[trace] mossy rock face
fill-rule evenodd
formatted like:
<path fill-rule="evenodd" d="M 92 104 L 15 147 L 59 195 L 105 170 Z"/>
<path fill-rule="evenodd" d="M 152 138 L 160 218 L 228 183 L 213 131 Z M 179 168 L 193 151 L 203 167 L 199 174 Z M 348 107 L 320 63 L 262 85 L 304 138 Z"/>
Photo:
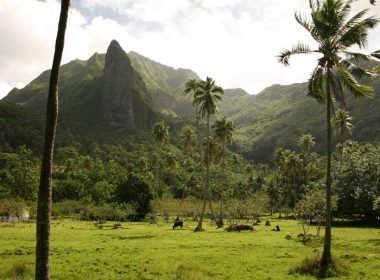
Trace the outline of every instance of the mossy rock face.
<path fill-rule="evenodd" d="M 102 81 L 101 104 L 101 113 L 106 122 L 111 126 L 119 127 L 128 129 L 132 129 L 136 127 L 148 127 L 156 120 L 156 114 L 152 107 L 152 101 L 147 93 L 147 89 L 139 73 L 132 67 L 131 62 L 128 56 L 116 41 L 112 41 L 107 51 L 105 59 L 105 66 Z"/>

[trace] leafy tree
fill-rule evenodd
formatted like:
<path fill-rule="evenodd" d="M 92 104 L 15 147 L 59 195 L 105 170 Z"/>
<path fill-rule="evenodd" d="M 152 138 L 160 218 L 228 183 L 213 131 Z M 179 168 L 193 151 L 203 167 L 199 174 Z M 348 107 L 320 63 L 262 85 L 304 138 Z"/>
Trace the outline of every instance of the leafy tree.
<path fill-rule="evenodd" d="M 67 22 L 70 0 L 61 0 L 61 9 L 59 21 L 53 62 L 50 76 L 49 91 L 47 100 L 46 119 L 45 142 L 41 170 L 40 183 L 38 196 L 37 219 L 36 244 L 35 280 L 46 280 L 50 279 L 50 225 L 51 215 L 52 193 L 52 172 L 54 148 L 58 115 L 58 85 L 59 73 L 64 44 L 65 33 Z"/>
<path fill-rule="evenodd" d="M 195 231 L 201 231 L 205 210 L 205 209 L 209 194 L 209 181 L 210 173 L 209 175 L 210 159 L 210 138 L 210 117 L 217 112 L 217 102 L 221 100 L 221 96 L 224 92 L 222 88 L 216 85 L 214 79 L 207 77 L 206 81 L 202 81 L 200 86 L 197 90 L 194 95 L 193 103 L 198 109 L 201 117 L 206 117 L 207 122 L 206 139 L 207 143 L 206 154 L 206 169 L 205 184 L 203 196 L 203 204 L 200 218 L 198 224 L 195 229 Z"/>
<path fill-rule="evenodd" d="M 38 185 L 38 173 L 36 164 L 33 161 L 33 156 L 32 151 L 24 147 L 21 147 L 19 153 L 18 151 L 17 157 L 9 171 L 6 181 L 7 188 L 9 189 L 9 195 L 14 198 L 20 198 L 27 201 L 35 201 L 37 197 Z"/>
<path fill-rule="evenodd" d="M 380 196 L 380 149 L 370 144 L 358 146 L 357 144 L 354 149 L 350 149 L 346 142 L 345 155 L 341 168 L 335 171 L 334 176 L 334 188 L 338 195 L 338 208 L 337 213 L 342 216 L 363 220 L 367 222 L 373 222 L 377 217 L 374 207 L 376 204 L 377 197 Z"/>
<path fill-rule="evenodd" d="M 331 186 L 331 108 L 334 99 L 344 105 L 344 89 L 352 93 L 355 97 L 372 96 L 374 90 L 370 87 L 360 85 L 358 81 L 365 77 L 371 76 L 372 73 L 354 64 L 354 62 L 363 61 L 369 61 L 370 57 L 361 53 L 348 51 L 349 48 L 356 45 L 360 48 L 366 45 L 367 40 L 368 30 L 372 29 L 378 24 L 378 19 L 372 17 L 364 18 L 368 10 L 364 10 L 349 18 L 351 10 L 351 5 L 355 0 L 310 0 L 311 20 L 305 18 L 298 13 L 295 14 L 297 22 L 305 28 L 311 35 L 318 45 L 318 49 L 314 50 L 308 46 L 300 43 L 296 45 L 290 50 L 284 50 L 279 56 L 279 61 L 285 65 L 289 65 L 289 58 L 295 54 L 307 54 L 316 53 L 321 55 L 309 81 L 307 94 L 317 100 L 326 104 L 327 138 L 327 155 L 326 188 L 327 206 L 326 217 L 325 240 L 321 263 L 321 274 L 325 276 L 331 261 L 331 199 L 332 195 Z"/>
<path fill-rule="evenodd" d="M 136 176 L 130 175 L 127 180 L 120 183 L 117 187 L 116 194 L 118 202 L 121 203 L 132 204 L 136 206 L 137 219 L 141 219 L 145 217 L 145 215 L 151 211 L 151 201 L 153 197 L 151 190 L 148 184 L 147 184 Z"/>

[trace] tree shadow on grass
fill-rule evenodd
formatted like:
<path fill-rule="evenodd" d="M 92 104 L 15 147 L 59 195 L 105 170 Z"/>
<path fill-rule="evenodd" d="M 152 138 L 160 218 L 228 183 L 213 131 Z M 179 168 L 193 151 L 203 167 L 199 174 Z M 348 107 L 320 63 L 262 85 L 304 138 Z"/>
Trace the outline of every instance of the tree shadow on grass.
<path fill-rule="evenodd" d="M 139 235 L 137 236 L 118 236 L 117 238 L 120 240 L 132 240 L 145 239 L 149 239 L 155 237 L 152 235 Z"/>
<path fill-rule="evenodd" d="M 366 242 L 376 246 L 380 246 L 380 239 L 368 239 Z"/>

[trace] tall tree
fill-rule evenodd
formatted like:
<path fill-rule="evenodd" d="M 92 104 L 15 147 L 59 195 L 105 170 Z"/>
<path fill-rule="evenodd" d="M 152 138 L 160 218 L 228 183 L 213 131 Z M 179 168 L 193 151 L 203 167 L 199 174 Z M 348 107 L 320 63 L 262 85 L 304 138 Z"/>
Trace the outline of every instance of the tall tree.
<path fill-rule="evenodd" d="M 354 127 L 352 123 L 352 118 L 349 114 L 349 112 L 343 109 L 339 109 L 335 114 L 335 115 L 332 119 L 332 124 L 334 131 L 334 135 L 339 136 L 341 136 L 345 134 L 352 134 L 352 130 Z"/>
<path fill-rule="evenodd" d="M 315 138 L 309 133 L 301 136 L 298 143 L 302 151 L 310 152 L 315 146 Z"/>
<path fill-rule="evenodd" d="M 165 161 L 166 167 L 169 173 L 170 181 L 170 188 L 174 187 L 173 186 L 173 178 L 175 173 L 178 168 L 179 165 L 177 157 L 172 153 L 168 152 L 165 157 Z"/>
<path fill-rule="evenodd" d="M 194 100 L 196 92 L 198 91 L 202 84 L 200 80 L 194 79 L 188 79 L 185 84 L 184 96 L 185 95 L 190 95 L 192 101 Z M 198 109 L 198 108 L 197 104 L 195 107 L 196 123 L 196 130 L 198 143 L 197 143 L 199 151 L 200 154 L 201 152 L 201 145 L 200 126 L 199 122 L 200 118 L 200 113 Z"/>
<path fill-rule="evenodd" d="M 202 207 L 201 214 L 198 224 L 195 229 L 195 231 L 201 231 L 203 222 L 206 205 L 209 195 L 210 190 L 209 187 L 209 180 L 210 174 L 209 170 L 210 164 L 210 117 L 215 114 L 218 110 L 217 106 L 217 102 L 221 100 L 221 95 L 225 93 L 222 88 L 216 85 L 214 79 L 207 77 L 206 81 L 201 81 L 199 87 L 196 91 L 194 95 L 193 103 L 198 109 L 201 117 L 206 117 L 207 122 L 206 139 L 206 155 L 205 159 L 206 163 L 206 173 L 203 194 L 203 203 Z"/>
<path fill-rule="evenodd" d="M 156 198 L 158 198 L 158 194 L 161 188 L 161 175 L 162 155 L 162 151 L 163 149 L 169 141 L 170 137 L 169 134 L 169 130 L 167 126 L 166 126 L 164 122 L 158 122 L 154 124 L 152 131 L 153 140 L 156 145 L 158 157 L 157 162 L 157 180 L 158 184 L 156 194 Z"/>
<path fill-rule="evenodd" d="M 343 109 L 339 109 L 335 114 L 335 115 L 332 119 L 332 124 L 334 131 L 334 135 L 342 137 L 345 134 L 352 134 L 352 130 L 354 127 L 352 123 L 351 124 L 352 118 L 349 114 L 349 112 Z M 338 150 L 340 150 L 340 167 L 342 167 L 342 164 L 345 150 L 344 149 L 344 143 L 339 144 L 341 145 L 337 145 Z"/>
<path fill-rule="evenodd" d="M 229 144 L 232 144 L 233 140 L 233 133 L 234 129 L 233 123 L 225 118 L 227 117 L 223 117 L 218 120 L 216 120 L 212 127 L 217 141 L 220 147 L 220 152 L 219 159 L 220 157 L 221 174 L 220 179 L 221 177 L 221 183 L 222 189 L 220 193 L 220 204 L 219 217 L 217 221 L 217 226 L 222 227 L 224 223 L 223 220 L 223 211 L 222 213 L 223 205 L 223 192 L 226 188 L 225 184 L 226 180 L 226 160 L 227 148 Z"/>
<path fill-rule="evenodd" d="M 370 87 L 361 85 L 358 81 L 365 77 L 371 76 L 372 73 L 356 65 L 355 62 L 364 61 L 368 61 L 370 56 L 357 52 L 350 51 L 349 48 L 356 45 L 360 48 L 366 46 L 368 31 L 376 26 L 379 20 L 373 17 L 364 18 L 369 10 L 364 10 L 350 17 L 352 4 L 358 0 L 309 0 L 309 4 L 311 11 L 311 19 L 307 19 L 298 13 L 295 14 L 296 21 L 307 30 L 318 45 L 318 49 L 314 50 L 308 46 L 300 43 L 296 45 L 290 50 L 284 50 L 279 56 L 279 61 L 285 65 L 289 65 L 289 58 L 295 54 L 308 54 L 315 53 L 320 55 L 317 65 L 313 72 L 309 81 L 307 94 L 317 100 L 326 104 L 327 144 L 326 197 L 327 204 L 326 211 L 326 220 L 324 248 L 321 261 L 321 275 L 325 276 L 331 261 L 331 200 L 332 196 L 331 185 L 331 112 L 334 99 L 344 105 L 344 91 L 350 91 L 355 97 L 372 96 L 374 90 Z"/>
<path fill-rule="evenodd" d="M 61 9 L 55 46 L 55 50 L 50 78 L 49 91 L 47 100 L 46 119 L 45 142 L 41 168 L 40 183 L 39 187 L 37 213 L 36 242 L 36 252 L 35 275 L 35 280 L 43 280 L 50 279 L 50 230 L 52 195 L 52 171 L 54 152 L 54 148 L 56 133 L 58 114 L 58 90 L 59 70 L 61 62 L 64 45 L 65 34 L 68 16 L 68 12 L 70 4 L 70 0 L 61 0 Z"/>

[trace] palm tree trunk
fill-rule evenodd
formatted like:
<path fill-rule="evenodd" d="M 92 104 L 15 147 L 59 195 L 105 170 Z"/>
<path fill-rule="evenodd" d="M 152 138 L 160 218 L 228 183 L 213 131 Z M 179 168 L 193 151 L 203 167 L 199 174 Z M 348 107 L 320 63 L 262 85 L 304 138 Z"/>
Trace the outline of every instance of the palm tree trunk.
<path fill-rule="evenodd" d="M 70 0 L 61 0 L 61 9 L 56 40 L 54 57 L 52 67 L 50 78 L 49 91 L 47 102 L 45 140 L 44 151 L 42 160 L 38 199 L 36 237 L 36 252 L 35 275 L 35 280 L 46 280 L 50 279 L 50 227 L 51 215 L 52 193 L 52 171 L 54 151 L 54 145 L 55 141 L 58 115 L 58 89 L 59 69 L 61 62 L 64 45 L 65 33 L 67 22 Z"/>
<path fill-rule="evenodd" d="M 203 221 L 205 212 L 205 210 L 209 194 L 209 116 L 207 113 L 207 131 L 206 135 L 207 139 L 206 158 L 206 174 L 204 191 L 203 200 L 202 212 L 201 213 L 200 219 L 196 228 L 195 227 L 195 231 L 200 231 L 203 229 L 202 226 Z"/>
<path fill-rule="evenodd" d="M 321 262 L 321 274 L 325 275 L 329 266 L 331 262 L 331 224 L 332 220 L 331 211 L 331 198 L 332 194 L 331 187 L 331 106 L 330 102 L 331 98 L 330 77 L 330 70 L 328 67 L 327 72 L 327 86 L 326 90 L 327 98 L 327 120 L 326 118 L 327 124 L 327 160 L 326 183 L 326 219 L 325 232 L 324 247 Z"/>

